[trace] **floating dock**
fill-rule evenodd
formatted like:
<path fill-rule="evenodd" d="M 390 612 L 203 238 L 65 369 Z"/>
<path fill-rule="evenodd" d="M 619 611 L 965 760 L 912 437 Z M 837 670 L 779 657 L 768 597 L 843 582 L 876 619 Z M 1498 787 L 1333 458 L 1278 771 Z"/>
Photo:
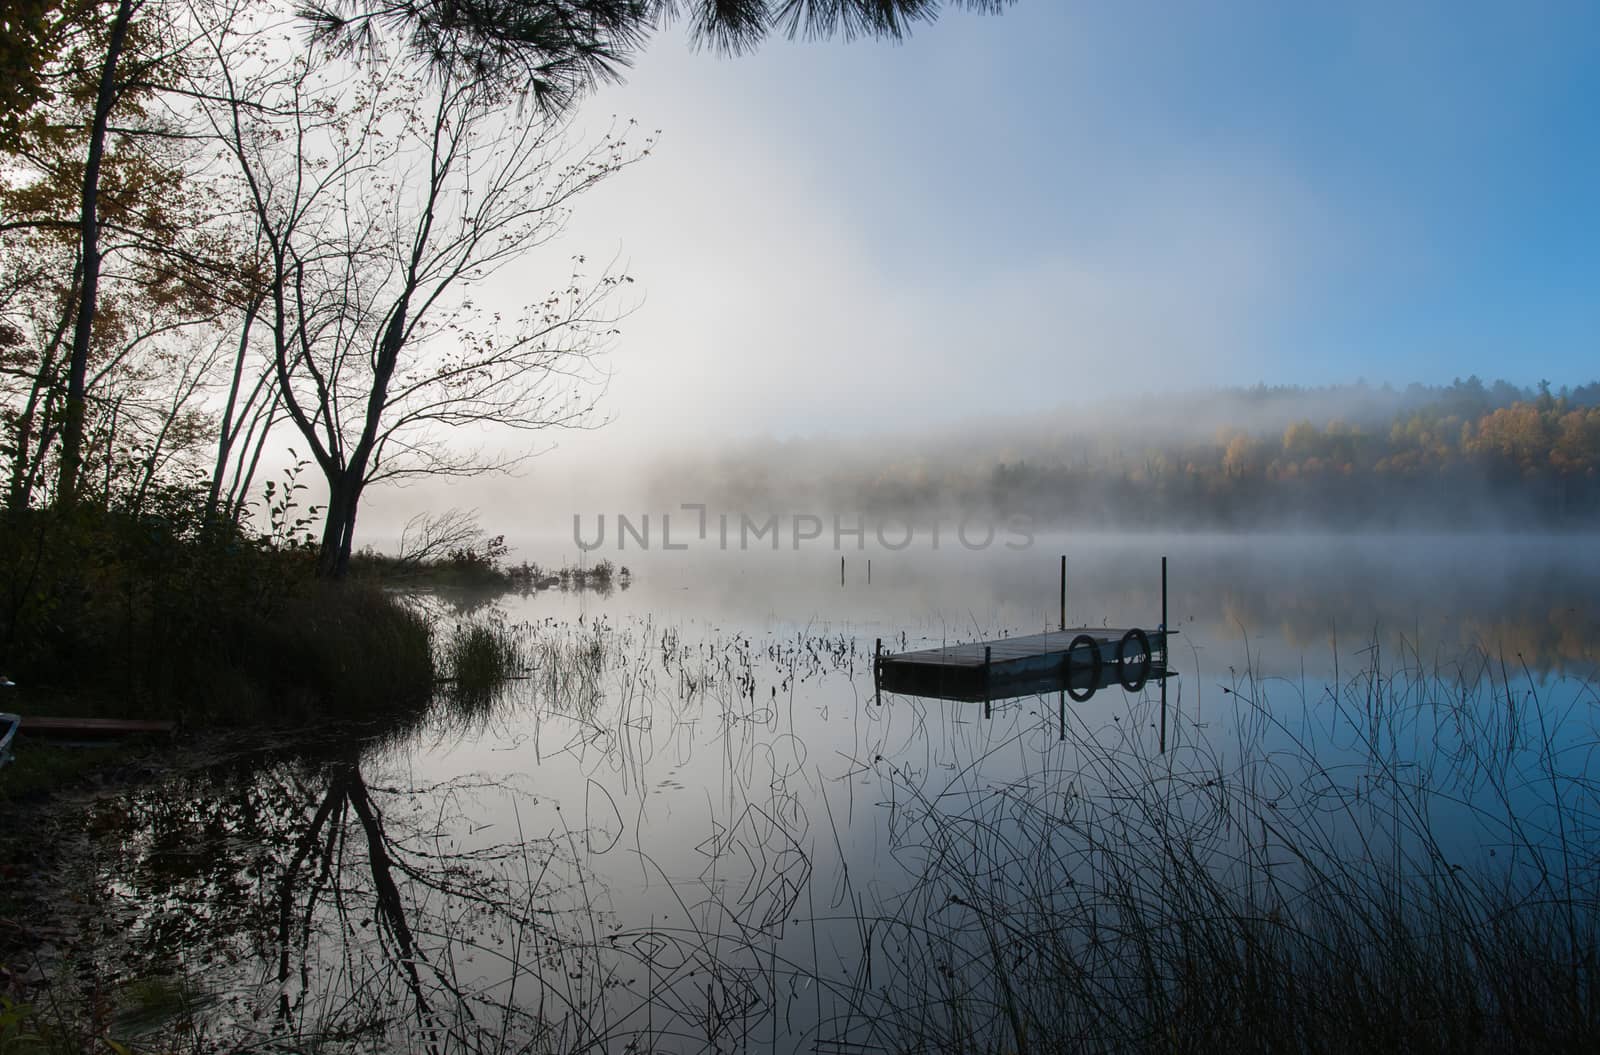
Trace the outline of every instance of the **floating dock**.
<path fill-rule="evenodd" d="M 879 691 L 973 702 L 983 702 L 1064 690 L 1076 700 L 1084 700 L 1100 689 L 1118 686 L 1136 692 L 1148 682 L 1177 676 L 1167 670 L 1167 631 L 1084 627 L 899 653 L 878 653 L 875 658 L 875 684 Z"/>
<path fill-rule="evenodd" d="M 1066 738 L 1066 696 L 1082 703 L 1099 690 L 1118 686 L 1129 692 L 1140 692 L 1150 680 L 1160 685 L 1159 746 L 1164 754 L 1167 740 L 1167 679 L 1178 676 L 1169 669 L 1168 641 L 1177 631 L 1168 629 L 1167 557 L 1160 557 L 1160 620 L 1155 629 L 1090 627 L 1067 628 L 1067 557 L 1060 560 L 1059 627 L 1056 631 L 897 653 L 884 653 L 879 638 L 874 655 L 875 694 L 880 705 L 883 692 L 983 703 L 985 718 L 990 716 L 993 701 L 1054 692 L 1060 694 L 1060 736 Z"/>
<path fill-rule="evenodd" d="M 992 701 L 1058 692 L 1060 735 L 1065 740 L 1067 729 L 1066 696 L 1083 703 L 1099 690 L 1115 686 L 1137 693 L 1153 680 L 1159 685 L 1159 748 L 1164 754 L 1167 740 L 1167 680 L 1178 675 L 1169 669 L 1169 640 L 1177 631 L 1168 629 L 1167 557 L 1160 557 L 1160 620 L 1154 630 L 1067 626 L 1067 557 L 1060 560 L 1059 630 L 899 653 L 884 653 L 881 638 L 876 643 L 873 669 L 876 701 L 881 705 L 883 692 L 984 703 L 984 716 L 990 718 Z"/>

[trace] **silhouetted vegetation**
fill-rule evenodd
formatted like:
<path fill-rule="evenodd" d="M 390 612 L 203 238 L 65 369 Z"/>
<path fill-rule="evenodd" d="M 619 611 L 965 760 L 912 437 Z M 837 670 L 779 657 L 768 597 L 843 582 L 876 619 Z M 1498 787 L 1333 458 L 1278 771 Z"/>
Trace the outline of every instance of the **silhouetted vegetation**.
<path fill-rule="evenodd" d="M 509 316 L 474 308 L 469 288 L 559 234 L 575 198 L 649 150 L 627 146 L 620 131 L 571 150 L 563 125 L 469 72 L 435 68 L 387 46 L 313 58 L 281 38 L 293 6 L 119 2 L 30 5 L 0 28 L 0 65 L 14 82 L 0 133 L 0 672 L 19 681 L 16 709 L 245 722 L 425 708 L 433 693 L 432 627 L 420 608 L 369 583 L 341 591 L 315 583 L 345 574 L 359 501 L 368 485 L 418 475 L 455 475 L 514 464 L 516 452 L 480 452 L 444 439 L 450 429 L 493 422 L 521 431 L 581 424 L 591 402 L 584 363 L 603 346 L 621 309 L 609 300 L 627 277 L 574 260 L 569 281 Z M 402 564 L 475 585 L 513 586 L 500 540 L 452 538 L 448 519 L 432 534 L 438 550 L 402 555 Z M 278 458 L 286 426 L 306 453 L 285 479 L 261 484 L 262 462 Z M 324 500 L 304 506 L 301 473 L 321 477 Z"/>
<path fill-rule="evenodd" d="M 448 538 L 436 545 L 408 546 L 409 538 L 403 534 L 399 553 L 389 554 L 367 547 L 353 554 L 350 564 L 350 574 L 357 579 L 369 579 L 402 585 L 437 587 L 462 587 L 492 589 L 511 589 L 519 584 L 504 564 L 509 551 L 502 536 L 488 537 L 470 515 L 460 529 L 451 531 Z M 457 515 L 453 509 L 438 519 L 446 519 Z"/>
<path fill-rule="evenodd" d="M 407 523 L 395 553 L 385 553 L 368 546 L 353 555 L 349 566 L 353 577 L 402 587 L 447 590 L 514 591 L 524 595 L 543 589 L 611 591 L 618 582 L 625 588 L 631 583 L 631 570 L 603 559 L 592 565 L 545 566 L 525 560 L 511 565 L 504 535 L 490 535 L 481 526 L 476 511 L 452 509 L 439 513 L 420 513 Z"/>
<path fill-rule="evenodd" d="M 443 644 L 442 657 L 451 682 L 451 692 L 458 705 L 481 707 L 492 702 L 510 678 L 520 675 L 525 665 L 523 653 L 516 636 L 504 627 L 494 623 L 471 623 L 457 627 Z"/>
<path fill-rule="evenodd" d="M 0 515 L 0 632 L 7 674 L 19 683 L 17 709 L 174 717 L 212 722 L 275 721 L 427 706 L 434 680 L 430 623 L 421 613 L 369 586 L 328 584 L 314 579 L 310 548 L 240 531 L 209 531 L 179 495 L 166 516 L 150 511 L 138 516 L 82 504 L 70 510 L 12 510 Z"/>
<path fill-rule="evenodd" d="M 311 27 L 315 41 L 338 52 L 366 45 L 376 35 L 390 35 L 439 72 L 466 72 L 497 81 L 551 113 L 565 109 L 600 82 L 618 77 L 657 30 L 682 17 L 695 43 L 729 53 L 752 50 L 772 33 L 815 38 L 868 36 L 897 41 L 940 14 L 939 0 L 795 0 L 779 5 L 756 0 L 545 0 L 536 4 L 498 3 L 465 6 L 445 0 L 419 0 L 401 5 L 378 2 L 312 0 L 296 9 Z M 988 13 L 1001 11 L 1016 0 L 952 0 L 950 6 Z"/>
<path fill-rule="evenodd" d="M 511 567 L 508 572 L 519 587 L 546 588 L 558 588 L 562 590 L 592 589 L 605 594 L 619 584 L 624 590 L 631 584 L 631 570 L 626 566 L 618 566 L 609 560 L 603 559 L 592 565 L 564 565 L 557 567 L 547 567 L 527 562 Z"/>

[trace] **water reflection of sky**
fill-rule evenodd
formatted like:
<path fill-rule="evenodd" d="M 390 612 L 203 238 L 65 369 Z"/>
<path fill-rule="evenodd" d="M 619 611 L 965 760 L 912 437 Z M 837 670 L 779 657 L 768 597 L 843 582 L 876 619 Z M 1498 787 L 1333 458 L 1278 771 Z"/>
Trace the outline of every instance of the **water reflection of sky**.
<path fill-rule="evenodd" d="M 717 630 L 840 632 L 925 643 L 1053 628 L 1058 619 L 1059 555 L 1068 557 L 1067 612 L 1069 625 L 1152 625 L 1159 622 L 1160 557 L 1169 556 L 1169 614 L 1173 626 L 1197 635 L 1212 669 L 1243 668 L 1246 656 L 1264 673 L 1330 672 L 1335 651 L 1371 641 L 1415 651 L 1428 663 L 1455 664 L 1474 647 L 1521 657 L 1543 669 L 1592 668 L 1600 619 L 1600 557 L 1586 539 L 1513 536 L 1131 536 L 1039 537 L 1028 550 L 1012 551 L 999 544 L 975 552 L 947 542 L 937 552 L 922 545 L 897 552 L 832 548 L 720 550 L 708 542 L 685 551 L 603 549 L 588 556 L 628 566 L 634 573 L 630 589 L 605 595 L 542 594 L 528 616 L 595 614 L 654 616 L 659 622 L 701 622 Z M 530 555 L 573 550 L 558 543 L 523 546 Z"/>
<path fill-rule="evenodd" d="M 337 1009 L 379 992 L 411 1039 L 444 1029 L 453 1004 L 501 1030 L 535 1030 L 538 1017 L 562 1021 L 562 1044 L 617 1047 L 642 1034 L 660 1048 L 697 1050 L 740 1043 L 808 1051 L 823 1042 L 880 1043 L 861 983 L 913 934 L 941 932 L 959 945 L 976 935 L 950 913 L 980 894 L 1018 902 L 1100 868 L 1081 840 L 1114 831 L 1125 846 L 1175 830 L 1240 884 L 1259 882 L 1257 866 L 1290 885 L 1308 847 L 1353 870 L 1463 868 L 1535 876 L 1560 860 L 1555 847 L 1594 846 L 1588 757 L 1597 742 L 1593 688 L 1571 673 L 1588 665 L 1594 564 L 1568 546 L 1511 552 L 1457 540 L 1396 542 L 1167 540 L 1069 545 L 1068 622 L 1152 625 L 1158 618 L 1159 555 L 1169 553 L 1172 622 L 1181 628 L 1169 753 L 1156 755 L 1157 690 L 1101 692 L 1081 705 L 1050 694 L 1004 702 L 987 721 L 979 705 L 896 696 L 874 703 L 870 657 L 876 637 L 895 648 L 1039 629 L 1056 618 L 1056 560 L 1044 553 L 875 555 L 870 587 L 862 555 L 848 554 L 841 588 L 836 554 L 665 554 L 632 563 L 630 588 L 503 598 L 488 613 L 520 629 L 533 666 L 493 711 L 467 719 L 444 708 L 425 729 L 307 761 L 277 761 L 147 793 L 130 808 L 145 829 L 176 810 L 238 857 L 197 873 L 172 868 L 184 841 L 172 833 L 122 841 L 142 880 L 121 892 L 171 944 L 205 944 L 162 921 L 180 904 L 238 936 L 228 946 L 237 1021 L 306 1021 Z M 280 934 L 295 933 L 286 970 Z"/>

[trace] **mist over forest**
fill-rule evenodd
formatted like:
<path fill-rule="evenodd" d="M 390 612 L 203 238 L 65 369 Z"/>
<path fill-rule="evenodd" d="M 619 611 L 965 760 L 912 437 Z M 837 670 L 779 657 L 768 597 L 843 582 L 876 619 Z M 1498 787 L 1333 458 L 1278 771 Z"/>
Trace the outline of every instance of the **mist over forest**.
<path fill-rule="evenodd" d="M 1522 386 L 1470 377 L 1442 385 L 1251 386 L 1175 395 L 1144 396 L 1006 421 L 986 420 L 867 436 L 769 439 L 660 457 L 647 491 L 654 509 L 693 499 L 716 509 L 758 512 L 803 510 L 913 517 L 968 513 L 1029 517 L 1038 526 L 1080 528 L 1280 529 L 1569 530 L 1589 526 L 1600 507 L 1600 384 Z"/>

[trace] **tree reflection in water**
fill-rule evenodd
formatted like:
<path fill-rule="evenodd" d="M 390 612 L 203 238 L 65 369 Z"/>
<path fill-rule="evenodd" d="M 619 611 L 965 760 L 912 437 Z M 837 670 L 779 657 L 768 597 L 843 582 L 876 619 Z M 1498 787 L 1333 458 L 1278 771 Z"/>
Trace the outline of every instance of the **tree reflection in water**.
<path fill-rule="evenodd" d="M 478 794 L 501 794 L 505 787 L 464 778 L 426 786 L 398 779 L 385 744 L 345 743 L 224 763 L 98 803 L 87 814 L 92 864 L 69 879 L 84 892 L 74 898 L 108 925 L 62 952 L 81 990 L 107 991 L 153 973 L 175 973 L 200 996 L 140 1045 L 166 1034 L 185 1033 L 201 1047 L 363 1042 L 426 1051 L 586 1050 L 630 1035 L 648 1048 L 677 1037 L 714 1049 L 719 1037 L 746 1036 L 770 1007 L 772 987 L 752 957 L 738 965 L 740 942 L 711 945 L 700 926 L 622 930 L 609 910 L 607 889 L 580 859 L 580 847 L 612 838 L 560 825 L 540 834 L 517 830 L 512 841 L 486 842 L 471 817 Z M 778 888 L 786 895 L 701 907 L 700 922 L 725 933 L 763 934 L 786 913 L 805 877 L 792 872 Z M 748 832 L 724 832 L 728 852 L 742 851 Z M 524 809 L 539 799 L 518 788 L 509 798 Z"/>
<path fill-rule="evenodd" d="M 1467 1007 L 1491 982 L 1507 991 L 1479 1020 L 1511 1032 L 1564 1013 L 1552 1003 L 1593 961 L 1571 955 L 1594 932 L 1591 684 L 1461 663 L 1462 678 L 1369 646 L 1337 682 L 1303 684 L 1240 672 L 1204 703 L 1178 696 L 1169 754 L 1156 752 L 1151 694 L 1102 694 L 1061 730 L 1055 697 L 1015 701 L 982 720 L 970 708 L 904 697 L 869 704 L 870 654 L 849 634 L 686 637 L 675 627 L 590 621 L 531 628 L 537 658 L 501 728 L 494 700 L 443 699 L 426 727 L 324 737 L 319 744 L 225 761 L 92 806 L 62 890 L 88 907 L 78 931 L 110 935 L 57 956 L 88 999 L 111 984 L 175 969 L 211 996 L 183 1020 L 206 1048 L 343 1046 L 440 1051 L 889 1048 L 973 1050 L 961 1037 L 999 1038 L 990 1050 L 1021 1050 L 1020 1038 L 1107 1036 L 1139 1051 L 1174 1022 L 1192 1022 L 1197 1051 L 1261 976 L 1255 957 L 1271 951 L 1284 996 L 1251 1019 L 1338 1038 L 1382 986 L 1406 996 L 1376 1028 L 1413 1030 L 1409 999 Z M 1408 941 L 1405 964 L 1439 959 L 1416 935 L 1450 935 L 1457 968 L 1394 976 L 1383 957 L 1330 981 L 1324 967 L 1367 963 L 1375 943 Z M 413 770 L 485 764 L 512 773 L 537 765 L 539 786 L 467 777 L 429 784 Z M 544 789 L 555 789 L 589 820 L 569 828 Z M 1220 1018 L 1171 1016 L 1180 996 Z M 1576 1018 L 1548 1036 L 1580 1035 Z M 512 748 L 495 762 L 471 752 Z"/>

